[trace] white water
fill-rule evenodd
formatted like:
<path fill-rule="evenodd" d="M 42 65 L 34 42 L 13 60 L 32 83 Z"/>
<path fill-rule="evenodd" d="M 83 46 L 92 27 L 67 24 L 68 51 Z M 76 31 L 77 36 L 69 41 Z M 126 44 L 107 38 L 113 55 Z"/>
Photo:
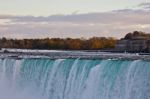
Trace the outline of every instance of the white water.
<path fill-rule="evenodd" d="M 150 61 L 134 60 L 136 61 L 110 60 L 97 60 L 75 59 L 58 59 L 54 60 L 46 59 L 24 59 L 18 60 L 5 58 L 7 59 L 0 59 L 0 99 L 150 99 Z"/>

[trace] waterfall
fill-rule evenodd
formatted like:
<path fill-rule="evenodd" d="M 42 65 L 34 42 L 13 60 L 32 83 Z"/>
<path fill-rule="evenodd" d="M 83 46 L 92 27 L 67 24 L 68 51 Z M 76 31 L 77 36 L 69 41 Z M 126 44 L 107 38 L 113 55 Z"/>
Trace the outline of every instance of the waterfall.
<path fill-rule="evenodd" d="M 27 58 L 17 60 L 12 58 L 5 58 L 0 60 L 0 99 L 150 99 L 150 61 L 138 60 L 130 61 L 132 60 L 116 60 L 84 59 L 49 59 L 41 58 L 37 59 Z"/>

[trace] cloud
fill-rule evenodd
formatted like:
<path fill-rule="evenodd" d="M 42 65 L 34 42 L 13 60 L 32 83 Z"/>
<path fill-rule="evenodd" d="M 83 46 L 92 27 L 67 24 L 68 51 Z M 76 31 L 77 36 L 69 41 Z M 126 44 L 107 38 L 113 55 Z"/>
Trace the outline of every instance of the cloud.
<path fill-rule="evenodd" d="M 82 37 L 103 36 L 107 36 L 107 37 L 111 36 L 119 38 L 124 36 L 126 32 L 127 33 L 135 30 L 146 31 L 146 32 L 150 31 L 150 12 L 149 10 L 139 9 L 123 9 L 119 10 L 116 10 L 107 12 L 91 13 L 81 14 L 61 15 L 54 15 L 46 17 L 42 16 L 37 17 L 33 16 L 20 16 L 4 15 L 0 15 L 0 37 L 4 37 L 2 36 L 13 38 L 33 38 L 54 37 Z M 147 4 L 142 4 L 139 6 L 143 6 Z"/>
<path fill-rule="evenodd" d="M 146 2 L 139 4 L 138 7 L 148 10 L 150 10 L 150 2 Z"/>
<path fill-rule="evenodd" d="M 144 2 L 146 3 L 142 3 L 137 6 L 149 6 L 150 4 L 150 2 Z"/>

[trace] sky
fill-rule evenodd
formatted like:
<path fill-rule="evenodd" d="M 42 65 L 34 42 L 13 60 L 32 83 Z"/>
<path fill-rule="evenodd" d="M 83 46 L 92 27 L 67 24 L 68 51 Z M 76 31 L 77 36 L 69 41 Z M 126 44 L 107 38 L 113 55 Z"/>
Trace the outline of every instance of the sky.
<path fill-rule="evenodd" d="M 87 38 L 95 36 L 100 37 L 102 36 L 119 38 L 123 37 L 126 33 L 131 32 L 136 30 L 150 33 L 150 0 L 0 0 L 0 37 L 15 38 L 43 38 L 47 37 L 51 38 L 56 37 L 64 38 L 69 37 L 76 38 L 80 38 L 82 37 Z"/>

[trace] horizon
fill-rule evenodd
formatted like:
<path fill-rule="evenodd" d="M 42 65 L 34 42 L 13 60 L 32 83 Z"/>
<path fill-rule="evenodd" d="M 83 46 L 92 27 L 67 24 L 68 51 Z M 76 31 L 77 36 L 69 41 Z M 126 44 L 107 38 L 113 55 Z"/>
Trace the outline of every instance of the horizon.
<path fill-rule="evenodd" d="M 25 0 L 27 1 L 19 0 L 10 1 L 6 0 L 1 0 L 0 7 L 1 5 L 0 14 L 0 38 L 4 37 L 9 38 L 14 38 L 21 39 L 25 38 L 29 39 L 40 38 L 76 38 L 107 37 L 114 37 L 119 39 L 123 37 L 128 33 L 134 31 L 142 31 L 148 33 L 150 32 L 150 13 L 149 15 L 150 9 L 150 0 L 138 0 L 134 1 L 126 0 L 107 0 L 103 1 L 97 0 L 88 1 L 82 0 L 61 0 L 63 1 L 55 0 L 56 1 L 47 0 L 41 1 L 43 0 Z"/>

